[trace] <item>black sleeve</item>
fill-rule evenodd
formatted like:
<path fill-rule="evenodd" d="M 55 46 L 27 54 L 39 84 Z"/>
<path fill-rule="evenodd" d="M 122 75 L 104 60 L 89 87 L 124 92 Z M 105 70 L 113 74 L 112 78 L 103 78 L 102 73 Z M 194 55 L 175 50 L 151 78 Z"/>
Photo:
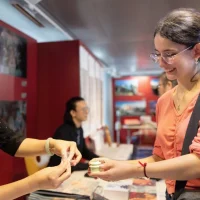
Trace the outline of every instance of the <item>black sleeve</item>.
<path fill-rule="evenodd" d="M 11 155 L 12 156 L 14 156 L 23 140 L 25 139 L 24 136 L 23 136 L 18 133 L 16 133 L 12 130 L 4 123 L 2 119 L 0 119 L 0 149 L 1 149 L 5 152 Z"/>
<path fill-rule="evenodd" d="M 99 156 L 94 153 L 87 148 L 84 137 L 83 139 L 83 148 L 82 157 L 88 160 L 90 160 L 94 158 L 98 158 Z"/>
<path fill-rule="evenodd" d="M 74 171 L 87 170 L 88 170 L 89 166 L 89 165 L 90 164 L 86 163 L 79 162 L 76 166 L 72 166 L 71 168 L 72 172 Z"/>

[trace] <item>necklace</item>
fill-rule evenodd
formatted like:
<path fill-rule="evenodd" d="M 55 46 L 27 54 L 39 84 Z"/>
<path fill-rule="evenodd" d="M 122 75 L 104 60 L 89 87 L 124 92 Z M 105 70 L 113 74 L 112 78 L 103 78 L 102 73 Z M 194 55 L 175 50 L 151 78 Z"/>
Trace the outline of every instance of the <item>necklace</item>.
<path fill-rule="evenodd" d="M 177 110 L 180 111 L 180 107 L 181 103 L 186 95 L 189 91 L 188 91 L 184 92 L 184 93 L 181 99 L 180 100 L 177 94 Z"/>
<path fill-rule="evenodd" d="M 181 101 L 182 103 L 186 95 L 187 94 L 192 91 L 194 91 L 194 90 L 196 87 L 198 82 L 196 82 L 192 88 L 191 90 L 188 90 L 185 92 L 184 93 L 182 96 L 182 98 L 179 98 L 179 97 L 178 93 L 180 93 L 182 92 L 178 92 L 178 90 L 177 91 L 177 99 L 176 97 L 177 106 L 176 107 L 177 111 L 180 111 L 181 109 Z"/>

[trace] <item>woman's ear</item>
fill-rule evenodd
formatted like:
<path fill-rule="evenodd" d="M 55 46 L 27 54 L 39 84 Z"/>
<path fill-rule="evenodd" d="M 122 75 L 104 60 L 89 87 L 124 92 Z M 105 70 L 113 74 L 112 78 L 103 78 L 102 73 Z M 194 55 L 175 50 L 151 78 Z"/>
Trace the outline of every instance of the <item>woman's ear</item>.
<path fill-rule="evenodd" d="M 194 49 L 193 47 L 195 61 L 198 61 L 200 58 L 200 43 L 197 43 L 194 47 Z"/>

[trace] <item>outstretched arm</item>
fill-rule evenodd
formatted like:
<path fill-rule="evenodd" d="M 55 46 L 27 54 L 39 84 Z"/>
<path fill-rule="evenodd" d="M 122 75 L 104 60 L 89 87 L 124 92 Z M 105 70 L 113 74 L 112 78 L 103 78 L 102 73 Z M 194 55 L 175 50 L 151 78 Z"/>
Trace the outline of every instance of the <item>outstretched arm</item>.
<path fill-rule="evenodd" d="M 163 159 L 156 155 L 153 155 L 148 157 L 136 160 L 129 160 L 124 162 L 126 162 L 134 164 L 138 163 L 139 160 L 142 162 L 151 163 L 156 162 L 164 160 Z"/>
<path fill-rule="evenodd" d="M 12 200 L 24 195 L 40 189 L 54 189 L 60 186 L 61 183 L 67 179 L 68 179 L 71 173 L 71 167 L 68 161 L 63 161 L 59 166 L 46 168 L 42 170 L 41 170 L 34 174 L 28 177 L 16 182 L 1 186 L 0 187 L 0 199 Z"/>
<path fill-rule="evenodd" d="M 80 160 L 82 156 L 78 149 L 75 142 L 60 140 L 53 139 L 51 138 L 49 142 L 50 151 L 55 154 L 61 157 L 68 157 L 68 159 L 73 161 L 73 165 L 76 165 Z M 21 157 L 37 155 L 46 154 L 45 147 L 46 140 L 40 140 L 27 138 L 27 139 L 24 140 L 19 147 L 15 155 L 17 157 Z"/>
<path fill-rule="evenodd" d="M 146 169 L 146 173 L 148 177 L 155 178 L 167 179 L 180 180 L 188 180 L 198 178 L 200 177 L 200 157 L 197 155 L 193 153 L 167 160 L 159 161 L 160 162 L 147 163 Z M 114 181 L 131 178 L 140 177 L 144 177 L 144 168 L 138 163 L 133 164 L 131 163 L 121 161 L 105 160 L 105 161 L 100 167 L 102 171 L 97 173 L 89 173 L 91 176 L 98 177 L 107 181 Z"/>
<path fill-rule="evenodd" d="M 16 181 L 16 182 L 1 186 L 0 187 L 0 199 L 5 199 L 9 200 L 14 199 L 37 190 L 37 189 L 32 187 L 32 189 L 29 182 L 29 177 L 26 178 L 19 181 Z"/>
<path fill-rule="evenodd" d="M 36 139 L 26 138 L 26 140 L 25 138 L 19 147 L 15 155 L 15 157 L 21 157 L 30 156 L 34 156 L 39 155 L 46 154 L 45 148 L 45 144 L 46 140 L 40 140 Z"/>
<path fill-rule="evenodd" d="M 0 119 L 0 149 L 9 154 L 13 156 L 20 157 L 41 155 L 42 154 L 46 154 L 45 145 L 45 144 L 47 140 L 40 140 L 27 138 L 25 139 L 24 137 L 10 129 L 4 121 Z M 61 140 L 52 139 L 48 140 L 49 142 L 49 151 L 59 156 L 64 158 L 68 157 L 69 160 L 73 160 L 71 164 L 75 165 L 80 161 L 81 157 L 81 155 L 77 147 L 75 142 Z"/>
<path fill-rule="evenodd" d="M 193 153 L 189 154 L 171 159 L 155 163 L 151 163 L 147 164 L 146 171 L 148 176 L 150 177 L 167 179 L 180 180 L 189 180 L 193 179 L 198 178 L 200 177 L 200 157 L 197 155 Z"/>

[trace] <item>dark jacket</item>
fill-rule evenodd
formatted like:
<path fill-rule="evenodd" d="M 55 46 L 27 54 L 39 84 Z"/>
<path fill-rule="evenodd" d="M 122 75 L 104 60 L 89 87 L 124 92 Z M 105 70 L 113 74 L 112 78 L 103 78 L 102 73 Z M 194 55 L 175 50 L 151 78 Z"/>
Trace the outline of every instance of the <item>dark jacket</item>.
<path fill-rule="evenodd" d="M 53 137 L 55 139 L 60 139 L 68 141 L 73 141 L 77 143 L 77 146 L 82 155 L 83 158 L 87 160 L 90 160 L 99 156 L 90 151 L 86 146 L 84 137 L 83 136 L 83 131 L 82 127 L 78 128 L 76 128 L 75 123 L 74 125 L 73 121 L 65 121 L 65 123 L 60 126 L 56 131 Z M 61 160 L 62 159 L 58 156 L 55 155 L 50 158 L 50 160 L 48 166 L 55 166 L 60 164 Z M 88 164 L 86 163 L 78 163 L 77 165 L 72 167 L 72 171 L 79 170 L 84 170 L 88 169 Z"/>
<path fill-rule="evenodd" d="M 24 136 L 19 134 L 20 133 L 16 133 L 11 129 L 8 126 L 1 118 L 0 121 L 0 149 L 9 154 L 12 156 L 14 156 L 18 149 L 21 144 L 25 138 Z"/>

